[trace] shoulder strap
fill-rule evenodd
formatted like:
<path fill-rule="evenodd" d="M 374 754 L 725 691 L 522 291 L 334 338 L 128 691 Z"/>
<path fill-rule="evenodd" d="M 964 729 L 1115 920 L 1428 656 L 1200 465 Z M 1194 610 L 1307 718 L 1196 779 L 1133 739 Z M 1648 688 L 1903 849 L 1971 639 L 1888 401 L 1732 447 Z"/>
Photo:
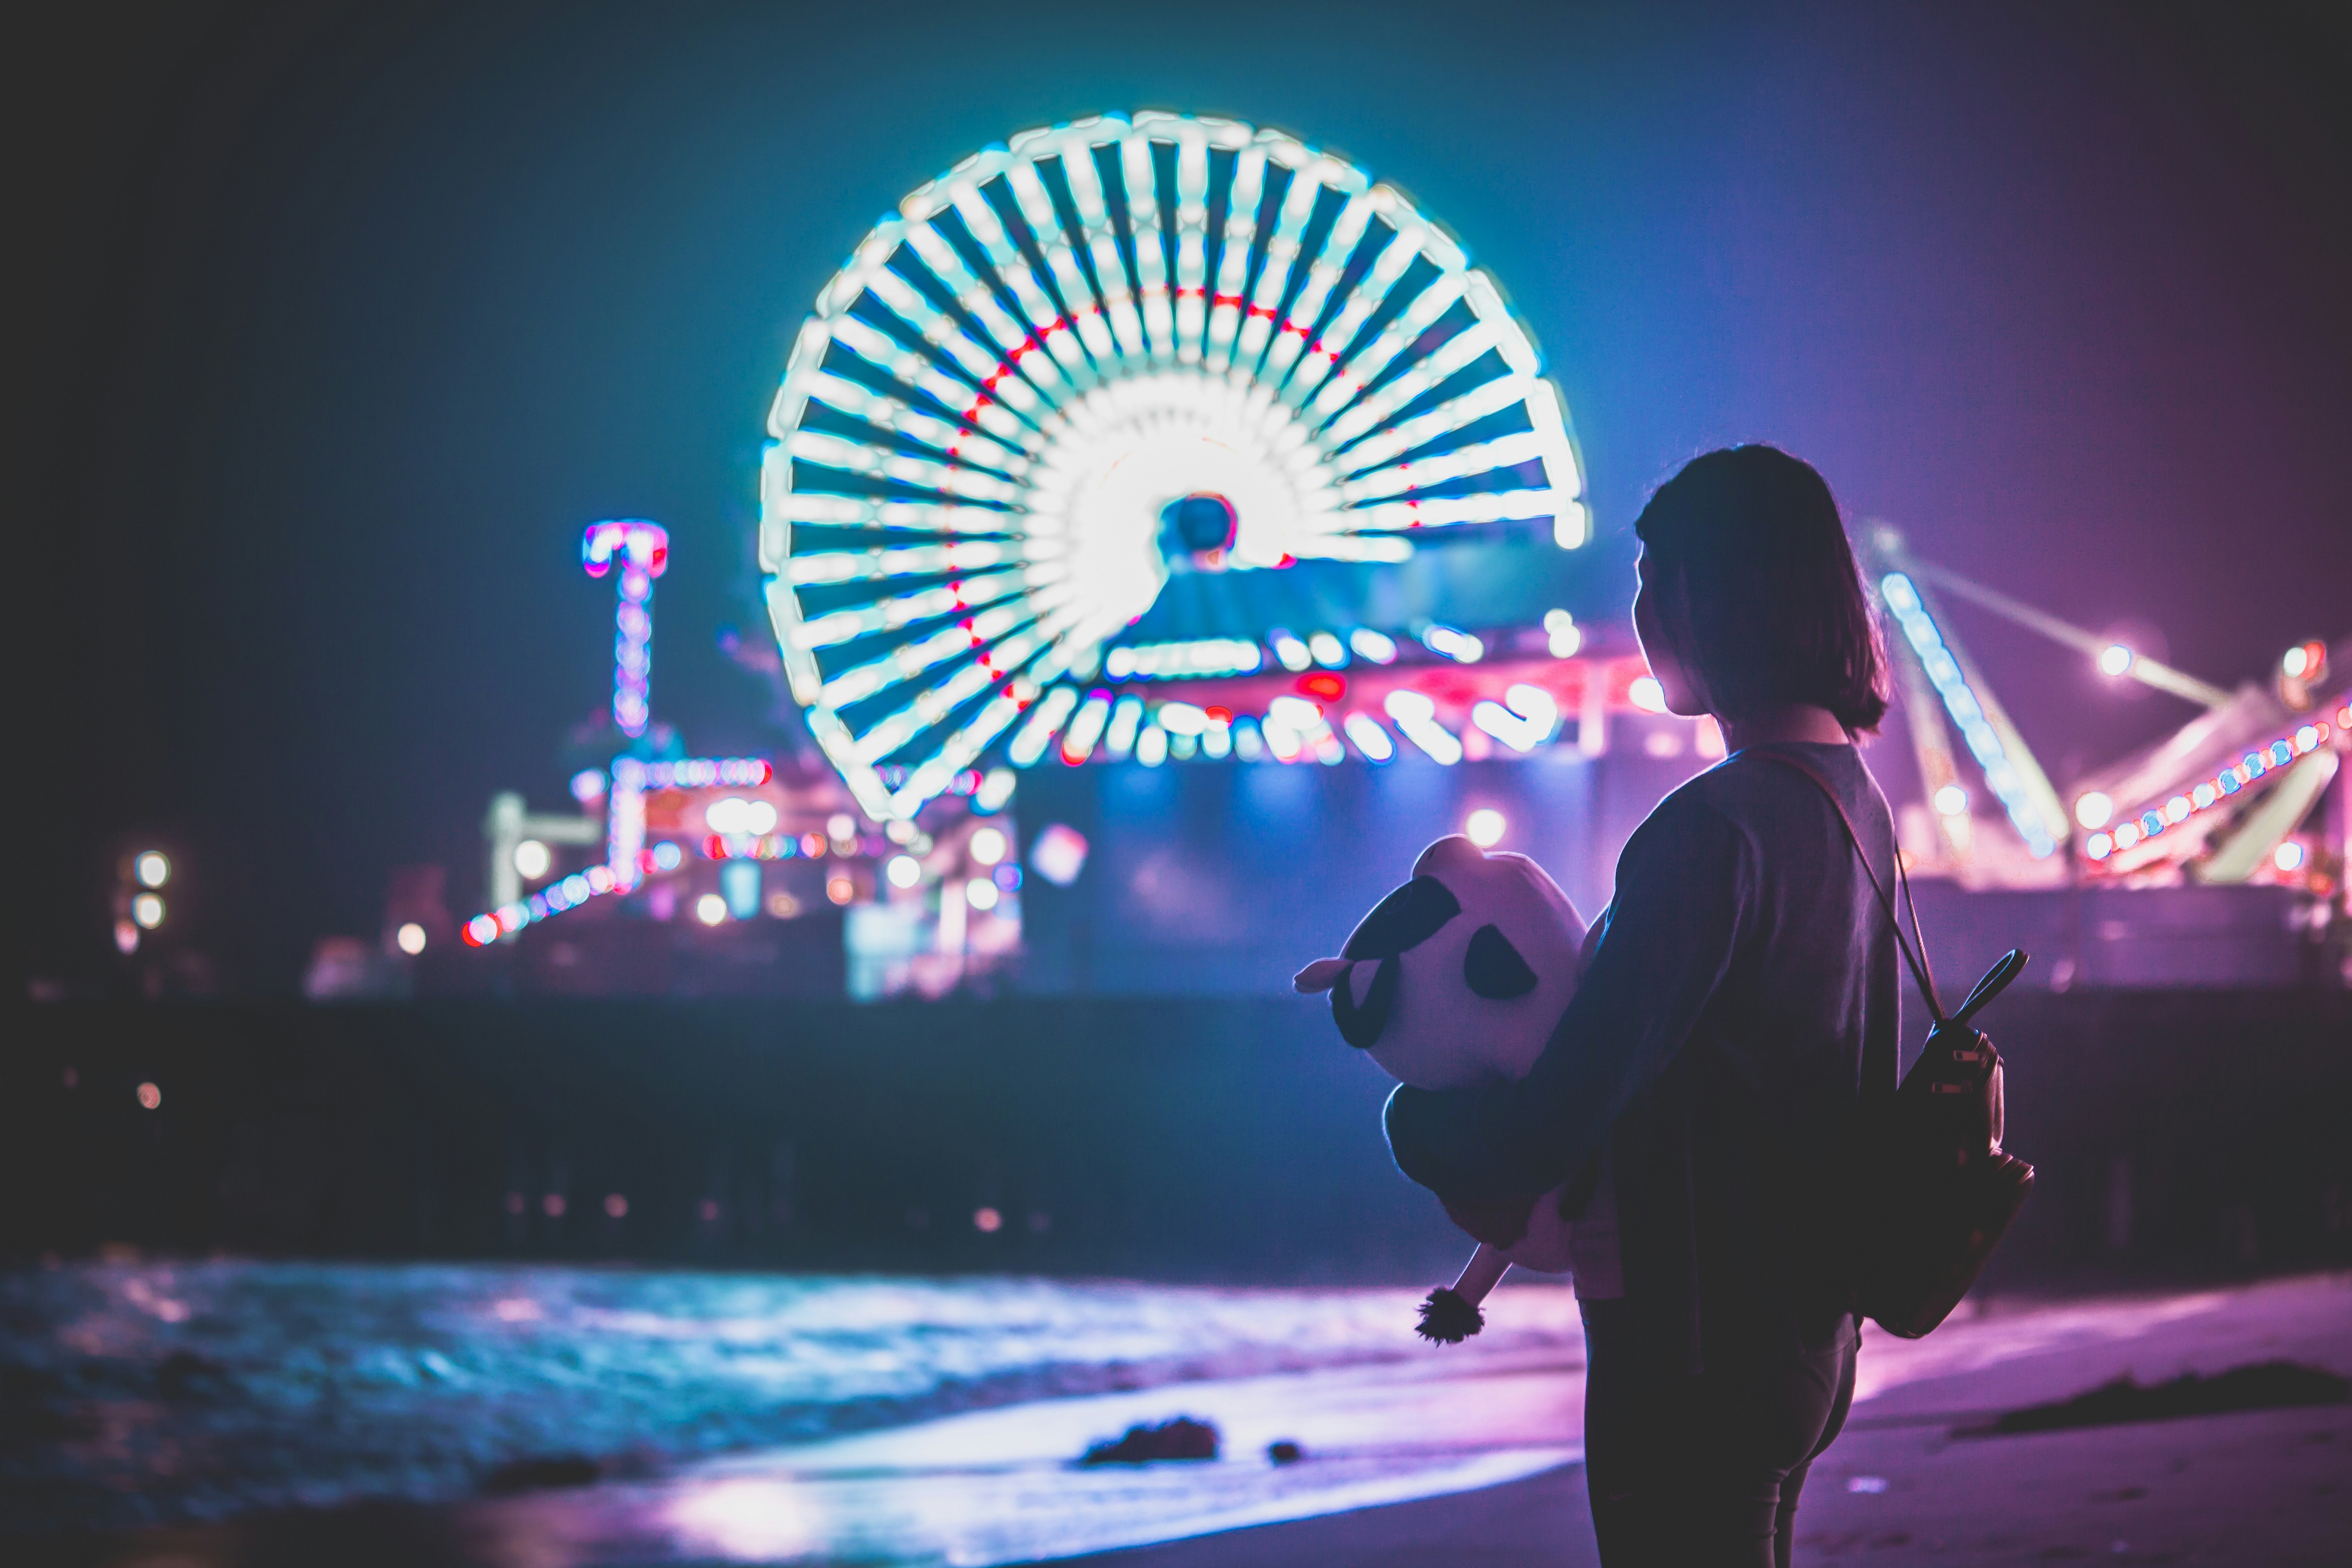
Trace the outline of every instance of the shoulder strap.
<path fill-rule="evenodd" d="M 1939 1025 L 1946 1021 L 1928 962 L 1916 907 L 1898 847 L 1895 869 L 1901 898 L 1909 904 L 1916 947 L 1906 939 L 1895 901 L 1874 870 L 1857 831 L 1836 792 L 1822 774 L 1809 763 L 1780 752 L 1757 749 L 1746 753 L 1780 763 L 1805 776 L 1817 787 L 1834 810 L 1890 922 L 1898 948 L 1910 970 L 1933 1018 Z"/>

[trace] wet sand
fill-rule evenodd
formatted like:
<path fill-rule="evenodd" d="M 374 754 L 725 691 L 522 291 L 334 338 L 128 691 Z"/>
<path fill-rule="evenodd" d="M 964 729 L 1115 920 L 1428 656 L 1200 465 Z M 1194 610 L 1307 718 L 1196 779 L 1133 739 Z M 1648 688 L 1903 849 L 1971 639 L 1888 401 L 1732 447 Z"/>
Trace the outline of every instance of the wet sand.
<path fill-rule="evenodd" d="M 2067 1398 L 2128 1372 L 2143 1384 L 2284 1358 L 2352 1375 L 2352 1279 L 2337 1276 L 2163 1299 L 2042 1309 L 1957 1323 L 1916 1345 L 1877 1337 L 1864 1347 L 1866 1390 L 1845 1433 L 1815 1469 L 1800 1516 L 1798 1562 L 1984 1565 L 2074 1562 L 2336 1568 L 2352 1560 L 2352 1405 L 2253 1412 L 2018 1436 L 1956 1436 L 2003 1410 Z M 1582 1468 L 1572 1465 L 1512 1484 L 1437 1499 L 1064 1561 L 1074 1568 L 1267 1568 L 1299 1563 L 1402 1568 L 1441 1563 L 1498 1568 L 1590 1568 L 1596 1563 Z"/>

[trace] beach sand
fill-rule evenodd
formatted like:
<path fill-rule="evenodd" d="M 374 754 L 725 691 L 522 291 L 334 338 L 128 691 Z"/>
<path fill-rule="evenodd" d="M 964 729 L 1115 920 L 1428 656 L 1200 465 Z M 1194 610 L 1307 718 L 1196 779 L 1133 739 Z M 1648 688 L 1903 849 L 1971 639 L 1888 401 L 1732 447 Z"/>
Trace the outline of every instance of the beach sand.
<path fill-rule="evenodd" d="M 2003 1410 L 2065 1399 L 2127 1373 L 2143 1384 L 2284 1358 L 2352 1376 L 2352 1279 L 2336 1276 L 2169 1297 L 2022 1309 L 1958 1322 L 1916 1344 L 1874 1336 L 1864 1345 L 1864 1390 L 1845 1433 L 1816 1467 L 1800 1514 L 1798 1563 L 1989 1565 L 2091 1562 L 2251 1568 L 2352 1563 L 2352 1405 L 2263 1411 L 2017 1436 L 1957 1436 Z M 1090 1568 L 1260 1568 L 1308 1563 L 1344 1568 L 1419 1568 L 1429 1563 L 1564 1568 L 1597 1564 L 1581 1465 L 1482 1490 L 1065 1561 Z"/>
<path fill-rule="evenodd" d="M 383 1503 L 244 1519 L 226 1525 L 8 1542 L 14 1560 L 61 1568 L 246 1568 L 318 1563 L 351 1568 L 590 1568 L 602 1564 L 1088 1564 L 1095 1568 L 1594 1564 L 1581 1465 L 1581 1355 L 1558 1341 L 1417 1352 L 1378 1363 L 1173 1384 L 1008 1405 L 812 1444 L 751 1451 L 635 1478 L 442 1505 Z M 1852 1421 L 1814 1472 L 1799 1521 L 1801 1563 L 2043 1563 L 2074 1561 L 2248 1565 L 2352 1563 L 2352 1404 L 2223 1415 L 2022 1436 L 1969 1435 L 2002 1412 L 2066 1399 L 2128 1373 L 2144 1384 L 2284 1359 L 2352 1376 L 2352 1276 L 2335 1275 L 2191 1292 L 2045 1303 L 1998 1302 L 1915 1342 L 1866 1333 Z M 1181 1413 L 1213 1421 L 1225 1443 L 1213 1462 L 1084 1467 L 1070 1462 L 1089 1442 Z M 1530 1322 L 1561 1309 L 1558 1288 L 1505 1290 L 1494 1311 Z M 1301 1444 L 1304 1459 L 1277 1466 L 1265 1451 L 1279 1437 Z"/>

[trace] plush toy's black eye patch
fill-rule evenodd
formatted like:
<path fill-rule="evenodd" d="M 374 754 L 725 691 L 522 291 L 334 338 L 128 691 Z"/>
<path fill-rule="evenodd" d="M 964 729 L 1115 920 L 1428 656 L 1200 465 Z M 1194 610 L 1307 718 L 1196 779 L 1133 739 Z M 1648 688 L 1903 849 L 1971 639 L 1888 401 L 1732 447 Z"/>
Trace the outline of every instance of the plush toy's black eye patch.
<path fill-rule="evenodd" d="M 1458 900 L 1443 883 L 1432 877 L 1416 877 L 1384 898 L 1350 934 L 1339 956 L 1349 960 L 1387 959 L 1417 946 L 1461 912 Z"/>
<path fill-rule="evenodd" d="M 1392 1011 L 1402 970 L 1400 959 L 1391 956 L 1381 959 L 1360 1007 L 1352 999 L 1352 967 L 1343 972 L 1330 992 L 1332 1016 L 1345 1043 L 1362 1050 L 1378 1041 Z"/>
<path fill-rule="evenodd" d="M 1490 999 L 1509 999 L 1524 994 L 1536 987 L 1538 979 L 1507 938 L 1493 923 L 1481 927 L 1469 942 L 1463 964 L 1465 984 L 1476 994 Z"/>

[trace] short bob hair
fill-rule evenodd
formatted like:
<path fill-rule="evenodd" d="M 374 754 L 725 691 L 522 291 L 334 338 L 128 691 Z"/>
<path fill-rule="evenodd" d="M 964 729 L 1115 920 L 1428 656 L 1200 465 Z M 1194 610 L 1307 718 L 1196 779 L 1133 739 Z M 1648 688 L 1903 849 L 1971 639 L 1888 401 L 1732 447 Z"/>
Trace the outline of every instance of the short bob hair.
<path fill-rule="evenodd" d="M 1771 446 L 1753 444 L 1711 451 L 1691 460 L 1654 494 L 1634 524 L 1659 588 L 1667 592 L 1679 575 L 1688 616 L 1686 626 L 1667 623 L 1670 634 L 1690 645 L 1677 650 L 1696 670 L 1716 710 L 1734 718 L 1780 704 L 1805 703 L 1827 709 L 1853 734 L 1874 731 L 1888 709 L 1885 655 L 1834 497 L 1813 467 Z"/>

